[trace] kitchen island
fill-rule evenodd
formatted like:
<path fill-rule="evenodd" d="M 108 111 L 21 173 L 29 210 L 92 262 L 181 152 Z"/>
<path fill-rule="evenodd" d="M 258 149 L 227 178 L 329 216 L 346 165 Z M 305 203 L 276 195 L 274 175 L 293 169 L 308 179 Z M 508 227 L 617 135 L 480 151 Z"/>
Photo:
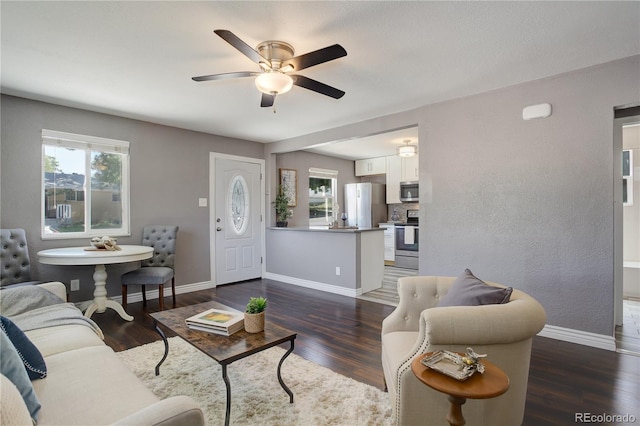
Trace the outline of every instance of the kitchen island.
<path fill-rule="evenodd" d="M 380 228 L 353 229 L 343 228 L 336 229 L 309 227 L 274 228 L 267 228 L 266 237 L 266 272 L 265 277 L 287 283 L 329 292 L 354 297 L 358 296 L 381 287 L 384 273 L 384 229 Z"/>

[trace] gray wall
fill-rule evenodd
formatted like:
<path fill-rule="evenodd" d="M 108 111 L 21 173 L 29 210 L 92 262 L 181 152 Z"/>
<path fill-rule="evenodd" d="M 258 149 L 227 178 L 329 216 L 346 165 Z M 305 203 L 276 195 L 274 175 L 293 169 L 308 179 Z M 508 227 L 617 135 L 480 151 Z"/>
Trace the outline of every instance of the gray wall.
<path fill-rule="evenodd" d="M 540 301 L 547 311 L 549 324 L 606 335 L 613 334 L 613 166 L 614 162 L 613 141 L 614 107 L 640 101 L 640 56 L 492 92 L 422 108 L 420 128 L 420 160 L 421 182 L 431 181 L 430 192 L 422 206 L 420 273 L 454 275 L 468 267 L 479 276 L 525 290 Z M 523 121 L 520 114 L 524 106 L 546 102 L 553 104 L 553 115 L 546 119 Z"/>
<path fill-rule="evenodd" d="M 372 231 L 327 231 L 288 228 L 271 228 L 266 231 L 266 248 L 268 255 L 266 268 L 268 274 L 282 275 L 284 281 L 304 285 L 308 284 L 313 287 L 325 285 L 324 290 L 350 295 L 363 291 L 363 287 L 370 290 L 381 287 L 383 278 L 383 253 L 384 237 L 382 228 Z M 340 287 L 350 290 L 343 292 L 334 287 Z M 336 273 L 336 267 L 340 267 L 340 275 Z"/>
<path fill-rule="evenodd" d="M 335 232 L 307 231 L 279 229 L 268 229 L 266 237 L 266 250 L 268 254 L 267 267 L 267 272 L 271 273 L 355 290 L 358 277 L 358 246 L 359 234 L 346 232 Z M 335 268 L 341 267 L 341 275 L 336 275 Z"/>
<path fill-rule="evenodd" d="M 89 244 L 86 240 L 43 241 L 40 236 L 41 129 L 48 129 L 130 141 L 131 197 L 131 238 L 119 237 L 118 242 L 122 244 L 140 244 L 142 227 L 147 224 L 177 224 L 180 228 L 177 245 L 176 285 L 210 281 L 209 219 L 208 208 L 198 207 L 198 198 L 209 198 L 209 152 L 217 152 L 256 158 L 263 158 L 263 144 L 221 137 L 45 103 L 4 95 L 1 99 L 1 141 L 0 228 L 22 227 L 26 229 L 35 279 L 64 281 L 67 285 L 70 279 L 81 278 L 81 291 L 71 293 L 71 301 L 91 300 L 93 291 L 92 267 L 71 267 L 40 265 L 37 260 L 37 251 L 49 248 Z M 119 275 L 137 265 L 108 265 L 108 295 L 120 295 Z"/>
<path fill-rule="evenodd" d="M 421 200 L 420 275 L 459 275 L 466 266 L 483 279 L 507 284 L 531 294 L 545 306 L 549 325 L 613 336 L 613 239 L 613 163 L 613 107 L 638 103 L 640 99 L 640 55 L 625 59 L 482 94 L 420 108 L 270 144 L 266 152 L 274 153 L 302 149 L 313 144 L 364 136 L 417 124 L 419 129 Z M 553 104 L 553 115 L 545 120 L 523 121 L 520 115 L 525 106 L 546 102 Z"/>
<path fill-rule="evenodd" d="M 309 221 L 308 196 L 309 188 L 308 184 L 309 180 L 309 167 L 338 170 L 338 202 L 340 205 L 340 210 L 343 211 L 343 192 L 344 184 L 348 183 L 359 182 L 361 179 L 355 176 L 355 170 L 354 161 L 336 158 L 314 153 L 299 151 L 289 153 L 279 154 L 276 157 L 276 174 L 279 180 L 278 170 L 281 168 L 296 169 L 297 171 L 298 188 L 297 205 L 293 210 L 293 215 L 289 220 L 289 226 L 309 226 Z"/>

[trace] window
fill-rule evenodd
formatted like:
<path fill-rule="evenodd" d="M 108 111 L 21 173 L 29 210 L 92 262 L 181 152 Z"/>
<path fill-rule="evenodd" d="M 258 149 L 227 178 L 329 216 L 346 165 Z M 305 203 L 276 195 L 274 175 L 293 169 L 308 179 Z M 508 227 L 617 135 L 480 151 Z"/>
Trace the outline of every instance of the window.
<path fill-rule="evenodd" d="M 334 170 L 330 170 L 314 168 L 309 168 L 309 226 L 324 226 L 331 225 L 334 221 L 334 211 L 337 211 L 337 182 L 338 172 Z"/>
<path fill-rule="evenodd" d="M 632 206 L 633 204 L 633 152 L 630 150 L 624 150 L 623 153 L 623 206 Z"/>
<path fill-rule="evenodd" d="M 42 235 L 43 239 L 68 238 L 79 238 L 108 235 L 113 236 L 129 235 L 129 142 L 54 131 L 42 129 L 42 187 L 43 191 L 42 220 Z"/>

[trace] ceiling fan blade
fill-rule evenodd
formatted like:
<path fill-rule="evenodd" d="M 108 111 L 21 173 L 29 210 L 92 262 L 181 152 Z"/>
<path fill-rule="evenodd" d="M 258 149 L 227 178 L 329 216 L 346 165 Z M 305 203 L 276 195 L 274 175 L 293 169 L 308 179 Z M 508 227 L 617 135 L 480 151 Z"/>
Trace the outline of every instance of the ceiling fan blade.
<path fill-rule="evenodd" d="M 252 72 L 246 71 L 248 72 L 235 72 L 218 74 L 208 75 L 202 76 L 192 77 L 192 80 L 199 82 L 206 81 L 227 79 L 232 78 L 236 78 L 256 76 L 260 74 L 259 72 Z"/>
<path fill-rule="evenodd" d="M 289 59 L 282 64 L 282 69 L 288 65 L 292 65 L 295 71 L 299 71 L 316 65 L 346 56 L 347 54 L 346 50 L 339 44 L 335 44 L 330 46 Z"/>
<path fill-rule="evenodd" d="M 230 44 L 235 48 L 246 56 L 253 61 L 259 64 L 263 63 L 264 64 L 270 66 L 270 62 L 254 49 L 247 44 L 234 34 L 230 31 L 226 30 L 218 29 L 213 31 L 215 33 Z"/>
<path fill-rule="evenodd" d="M 261 102 L 261 107 L 272 107 L 275 101 L 275 95 L 267 94 L 263 93 L 262 95 Z"/>
<path fill-rule="evenodd" d="M 305 88 L 312 91 L 337 99 L 339 99 L 346 93 L 343 91 L 338 89 L 320 82 L 304 76 L 298 75 L 291 75 L 294 85 Z"/>

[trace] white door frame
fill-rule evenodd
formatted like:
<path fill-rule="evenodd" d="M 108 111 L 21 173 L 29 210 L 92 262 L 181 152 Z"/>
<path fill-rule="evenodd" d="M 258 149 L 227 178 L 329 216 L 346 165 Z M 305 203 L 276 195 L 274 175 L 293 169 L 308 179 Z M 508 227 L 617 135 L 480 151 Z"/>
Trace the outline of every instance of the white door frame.
<path fill-rule="evenodd" d="M 615 338 L 615 325 L 623 325 L 623 263 L 624 259 L 623 252 L 623 241 L 624 243 L 623 224 L 622 185 L 621 186 L 622 168 L 623 134 L 623 127 L 627 125 L 635 124 L 639 122 L 639 115 L 634 115 L 614 119 L 613 145 L 614 163 L 613 169 L 614 173 L 613 179 L 614 183 L 614 222 L 614 239 L 613 243 L 614 271 L 614 328 L 613 335 Z"/>
<path fill-rule="evenodd" d="M 210 202 L 209 209 L 209 224 L 210 246 L 210 261 L 211 283 L 213 283 L 213 287 L 217 287 L 216 276 L 216 265 L 215 261 L 216 249 L 216 236 L 218 233 L 213 231 L 216 229 L 215 215 L 216 211 L 215 183 L 216 171 L 216 158 L 224 159 L 256 164 L 260 165 L 260 171 L 262 178 L 260 182 L 260 213 L 262 218 L 260 230 L 261 240 L 261 249 L 263 261 L 261 267 L 261 276 L 264 277 L 266 270 L 266 244 L 265 240 L 266 236 L 266 215 L 265 217 L 266 206 L 265 177 L 265 160 L 257 158 L 239 156 L 214 152 L 210 152 L 209 161 L 209 198 Z"/>

